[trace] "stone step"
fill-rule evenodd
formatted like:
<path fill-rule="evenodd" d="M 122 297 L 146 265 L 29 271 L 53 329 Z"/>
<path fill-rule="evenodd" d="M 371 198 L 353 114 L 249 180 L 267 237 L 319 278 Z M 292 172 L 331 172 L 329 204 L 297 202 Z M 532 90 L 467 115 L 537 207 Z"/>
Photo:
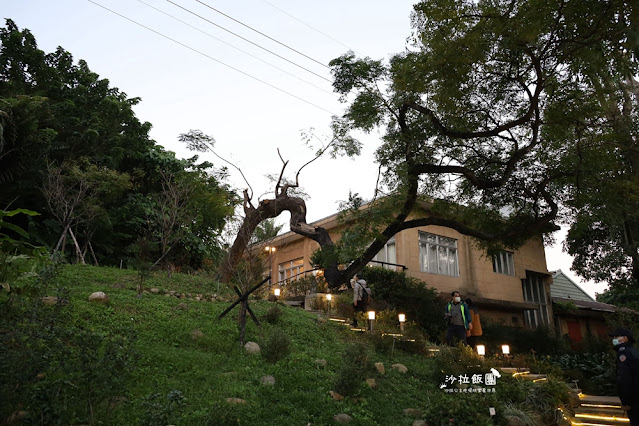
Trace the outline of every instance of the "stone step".
<path fill-rule="evenodd" d="M 498 369 L 505 373 L 509 374 L 524 373 L 529 373 L 529 369 L 527 368 L 523 368 L 505 367 L 501 367 Z"/>
<path fill-rule="evenodd" d="M 620 399 L 616 396 L 608 396 L 592 395 L 580 394 L 579 397 L 582 404 L 596 404 L 601 405 L 616 406 L 620 407 L 621 405 Z"/>
<path fill-rule="evenodd" d="M 599 413 L 595 414 L 591 413 L 582 413 L 576 412 L 572 419 L 572 424 L 577 425 L 585 426 L 594 425 L 624 425 L 629 426 L 630 422 L 626 415 L 624 414 L 620 416 L 616 415 L 610 415 L 603 413 Z"/>
<path fill-rule="evenodd" d="M 543 374 L 521 374 L 516 376 L 525 380 L 533 381 L 534 382 L 543 381 L 547 380 L 547 375 Z"/>
<path fill-rule="evenodd" d="M 609 416 L 614 416 L 621 417 L 625 416 L 625 412 L 618 406 L 605 406 L 593 404 L 582 404 L 581 406 L 574 409 L 575 413 L 592 414 L 597 414 Z"/>

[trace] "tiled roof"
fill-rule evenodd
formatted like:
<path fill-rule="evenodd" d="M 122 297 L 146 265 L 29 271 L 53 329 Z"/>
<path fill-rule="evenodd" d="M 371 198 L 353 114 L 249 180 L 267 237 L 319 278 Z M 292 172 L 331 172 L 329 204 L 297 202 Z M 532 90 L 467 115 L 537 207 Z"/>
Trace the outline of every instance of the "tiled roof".
<path fill-rule="evenodd" d="M 553 297 L 551 296 L 553 302 L 567 303 L 571 302 L 574 303 L 577 308 L 584 309 L 599 311 L 610 312 L 614 312 L 619 309 L 624 309 L 622 308 L 617 308 L 616 306 L 604 303 L 594 301 L 590 301 L 578 300 L 569 298 Z"/>
<path fill-rule="evenodd" d="M 553 276 L 553 283 L 550 287 L 550 293 L 551 297 L 565 298 L 576 301 L 576 300 L 596 302 L 595 300 L 569 278 L 560 270 L 550 272 Z"/>

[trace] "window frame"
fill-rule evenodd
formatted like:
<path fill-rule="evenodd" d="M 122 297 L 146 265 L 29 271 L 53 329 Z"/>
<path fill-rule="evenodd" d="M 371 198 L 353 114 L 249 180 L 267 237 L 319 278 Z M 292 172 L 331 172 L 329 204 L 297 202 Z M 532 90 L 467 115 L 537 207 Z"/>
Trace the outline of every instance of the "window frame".
<path fill-rule="evenodd" d="M 395 269 L 397 264 L 397 246 L 395 237 L 390 238 L 384 246 L 371 260 L 376 262 L 370 262 L 374 266 L 381 266 L 377 263 L 380 262 L 382 267 L 388 269 Z M 389 249 L 391 245 L 393 247 L 392 254 L 393 260 L 389 259 Z M 380 254 L 383 254 L 384 259 L 383 260 L 379 258 Z"/>
<path fill-rule="evenodd" d="M 522 279 L 522 291 L 525 302 L 539 305 L 534 309 L 528 309 L 524 311 L 524 316 L 526 327 L 536 328 L 542 325 L 550 325 L 550 319 L 548 313 L 548 296 L 545 290 L 544 275 L 530 271 L 526 271 L 526 278 Z"/>
<path fill-rule="evenodd" d="M 501 251 L 497 254 L 492 256 L 493 272 L 496 273 L 511 276 L 515 276 L 514 257 L 514 252 L 506 251 Z"/>
<path fill-rule="evenodd" d="M 418 232 L 420 267 L 420 271 L 433 274 L 454 277 L 460 277 L 459 264 L 459 255 L 458 240 L 456 239 L 422 231 Z M 443 271 L 440 262 L 442 259 L 442 253 L 445 253 L 446 263 L 446 271 Z M 454 270 L 450 272 L 451 260 Z M 434 266 L 435 271 L 430 269 Z"/>
<path fill-rule="evenodd" d="M 294 280 L 298 280 L 305 270 L 304 267 L 304 258 L 302 257 L 283 262 L 278 264 L 278 272 L 279 282 Z M 291 273 L 287 276 L 288 271 Z"/>

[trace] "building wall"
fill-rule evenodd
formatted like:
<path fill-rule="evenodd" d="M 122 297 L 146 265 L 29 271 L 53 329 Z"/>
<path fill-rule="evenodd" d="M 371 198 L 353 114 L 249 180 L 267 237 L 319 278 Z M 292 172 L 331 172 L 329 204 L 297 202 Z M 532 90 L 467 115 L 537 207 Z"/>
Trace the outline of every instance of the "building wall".
<path fill-rule="evenodd" d="M 465 296 L 478 296 L 490 299 L 524 302 L 521 280 L 526 277 L 526 270 L 544 274 L 548 274 L 543 243 L 541 238 L 530 240 L 514 253 L 515 276 L 511 276 L 494 272 L 492 258 L 488 256 L 478 247 L 473 239 L 449 228 L 438 226 L 429 226 L 406 230 L 399 233 L 396 237 L 397 263 L 408 267 L 407 274 L 421 280 L 443 293 L 449 293 L 455 290 L 459 291 Z M 455 239 L 457 240 L 459 277 L 440 275 L 420 271 L 419 235 L 420 231 Z M 551 279 L 547 279 L 546 290 L 548 292 Z"/>
<path fill-rule="evenodd" d="M 548 273 L 542 239 L 538 238 L 532 239 L 514 252 L 515 275 L 511 276 L 494 272 L 491 258 L 478 248 L 473 239 L 449 228 L 438 226 L 428 226 L 405 230 L 395 235 L 395 241 L 397 258 L 395 263 L 407 266 L 407 274 L 423 281 L 429 286 L 448 294 L 454 290 L 460 291 L 463 297 L 476 297 L 517 302 L 524 302 L 521 280 L 526 277 L 526 271 L 532 271 L 546 275 L 545 280 L 546 294 L 553 279 Z M 419 231 L 455 239 L 457 244 L 459 276 L 448 276 L 424 272 L 420 270 Z M 303 257 L 305 272 L 314 269 L 310 262 L 311 254 L 319 248 L 318 244 L 311 240 L 292 233 L 288 233 L 273 240 L 272 244 L 278 248 L 272 258 L 272 282 L 279 281 L 279 264 Z M 320 224 L 331 231 L 331 236 L 335 242 L 339 238 L 339 229 L 334 220 Z M 512 315 L 506 314 L 507 322 L 512 322 Z M 549 315 L 552 316 L 550 300 L 548 300 Z"/>

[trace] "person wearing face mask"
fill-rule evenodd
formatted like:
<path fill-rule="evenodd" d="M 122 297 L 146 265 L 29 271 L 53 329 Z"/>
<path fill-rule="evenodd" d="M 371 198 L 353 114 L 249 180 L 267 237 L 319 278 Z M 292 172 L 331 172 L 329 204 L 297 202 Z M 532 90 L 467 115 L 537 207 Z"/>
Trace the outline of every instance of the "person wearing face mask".
<path fill-rule="evenodd" d="M 613 336 L 612 342 L 617 352 L 616 365 L 616 378 L 618 394 L 621 402 L 621 408 L 627 413 L 631 426 L 639 426 L 639 350 L 633 347 L 634 339 L 631 331 L 624 328 L 618 328 L 608 335 Z"/>
<path fill-rule="evenodd" d="M 457 291 L 451 292 L 452 300 L 447 304 L 445 312 L 445 317 L 448 323 L 446 339 L 449 346 L 453 346 L 453 337 L 467 345 L 466 334 L 467 336 L 467 330 L 472 330 L 472 321 L 468 306 L 463 302 L 461 300 L 461 294 Z"/>

